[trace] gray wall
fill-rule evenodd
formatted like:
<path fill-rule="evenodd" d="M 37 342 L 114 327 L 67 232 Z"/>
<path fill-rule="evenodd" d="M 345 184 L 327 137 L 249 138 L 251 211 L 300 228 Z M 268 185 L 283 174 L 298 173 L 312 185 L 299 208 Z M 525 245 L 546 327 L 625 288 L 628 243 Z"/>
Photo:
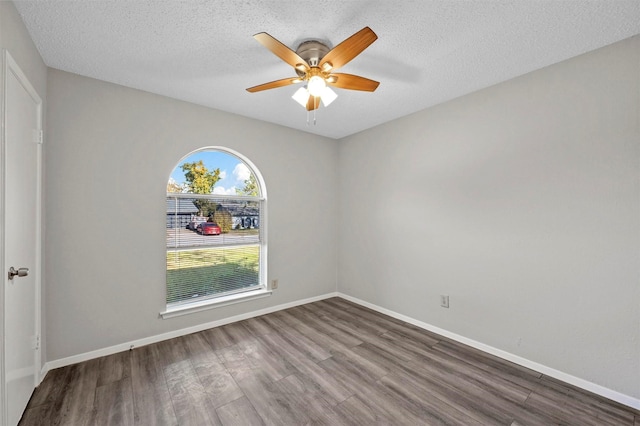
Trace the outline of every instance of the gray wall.
<path fill-rule="evenodd" d="M 640 394 L 640 165 L 640 37 L 635 37 L 347 138 L 339 144 L 340 206 L 339 291 L 368 302 L 637 398 Z M 439 294 L 450 295 L 450 310 L 439 307 Z"/>
<path fill-rule="evenodd" d="M 25 27 L 12 2 L 0 1 L 0 49 L 6 49 L 24 73 L 42 100 L 46 109 L 46 96 L 47 68 L 42 60 Z M 41 350 L 42 365 L 46 360 L 46 336 L 44 324 L 45 316 L 43 312 L 41 328 L 42 332 L 41 341 Z M 42 291 L 43 301 L 46 296 L 46 276 L 42 274 Z M 4 63 L 0 68 L 0 81 L 4 82 Z M 3 82 L 0 87 L 0 91 L 5 90 Z M 42 310 L 47 310 L 44 302 Z M 44 200 L 42 206 L 46 207 Z M 45 156 L 43 152 L 43 162 Z"/>
<path fill-rule="evenodd" d="M 46 270 L 48 284 L 47 311 L 48 360 L 55 360 L 264 308 L 336 291 L 337 234 L 329 224 L 338 215 L 334 192 L 337 185 L 337 141 L 316 136 L 56 70 L 50 69 L 48 83 L 47 169 Z M 206 146 L 225 146 L 245 155 L 256 165 L 266 182 L 268 197 L 268 277 L 279 279 L 279 288 L 272 297 L 165 320 L 157 317 L 165 307 L 165 277 L 166 185 L 169 175 L 180 159 L 190 151 Z"/>

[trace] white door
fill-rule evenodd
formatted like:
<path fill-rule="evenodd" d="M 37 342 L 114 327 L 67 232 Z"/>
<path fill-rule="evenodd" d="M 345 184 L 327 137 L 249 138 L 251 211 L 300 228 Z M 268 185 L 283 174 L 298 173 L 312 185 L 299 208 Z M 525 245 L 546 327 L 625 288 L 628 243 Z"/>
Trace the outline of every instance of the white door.
<path fill-rule="evenodd" d="M 4 153 L 3 157 L 4 177 L 4 227 L 4 280 L 4 402 L 6 410 L 6 425 L 13 426 L 17 424 L 37 383 L 40 365 L 39 355 L 40 275 L 40 203 L 41 121 L 42 103 L 35 91 L 10 55 L 5 50 L 4 121 Z M 15 268 L 14 276 L 10 279 L 10 268 Z"/>

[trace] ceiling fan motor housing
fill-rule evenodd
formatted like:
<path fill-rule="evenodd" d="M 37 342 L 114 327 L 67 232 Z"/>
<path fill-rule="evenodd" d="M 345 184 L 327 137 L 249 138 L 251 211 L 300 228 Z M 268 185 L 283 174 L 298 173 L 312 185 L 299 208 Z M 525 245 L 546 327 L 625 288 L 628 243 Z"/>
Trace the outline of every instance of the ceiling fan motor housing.
<path fill-rule="evenodd" d="M 319 41 L 315 40 L 310 40 L 302 43 L 298 46 L 296 52 L 301 58 L 305 60 L 310 67 L 318 67 L 321 60 L 331 49 L 325 44 Z M 305 72 L 300 70 L 296 69 L 297 74 L 301 77 L 305 76 Z"/>

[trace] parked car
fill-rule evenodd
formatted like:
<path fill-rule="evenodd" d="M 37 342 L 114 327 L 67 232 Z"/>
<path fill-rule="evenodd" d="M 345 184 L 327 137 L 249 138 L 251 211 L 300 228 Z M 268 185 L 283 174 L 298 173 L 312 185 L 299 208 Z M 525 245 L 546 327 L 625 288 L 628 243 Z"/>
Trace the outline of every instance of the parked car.
<path fill-rule="evenodd" d="M 196 230 L 199 234 L 206 235 L 220 235 L 221 233 L 221 229 L 216 223 L 208 222 L 202 222 L 197 225 Z"/>
<path fill-rule="evenodd" d="M 197 226 L 202 223 L 207 221 L 207 217 L 196 217 L 188 223 L 186 227 L 188 229 L 195 231 L 197 230 Z"/>

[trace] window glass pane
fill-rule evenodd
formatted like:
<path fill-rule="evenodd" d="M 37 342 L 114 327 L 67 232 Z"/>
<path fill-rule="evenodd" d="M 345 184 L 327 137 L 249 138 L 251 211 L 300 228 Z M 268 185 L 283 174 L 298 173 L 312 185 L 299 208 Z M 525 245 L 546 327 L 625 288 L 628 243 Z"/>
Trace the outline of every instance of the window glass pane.
<path fill-rule="evenodd" d="M 167 304 L 172 304 L 178 302 L 190 302 L 210 297 L 214 295 L 218 296 L 230 294 L 235 292 L 251 290 L 260 286 L 259 279 L 260 249 L 258 244 L 249 246 L 222 247 L 188 250 L 183 251 L 177 250 L 167 252 Z"/>
<path fill-rule="evenodd" d="M 191 198 L 186 194 L 167 195 L 167 248 L 179 248 L 257 243 L 261 240 L 260 235 L 261 211 L 261 201 L 256 199 L 240 198 L 219 198 L 211 195 L 206 198 Z"/>
<path fill-rule="evenodd" d="M 203 150 L 192 154 L 180 162 L 171 174 L 167 186 L 167 193 L 186 193 L 203 194 L 260 196 L 259 187 L 254 173 L 246 164 L 237 157 L 223 151 Z"/>

